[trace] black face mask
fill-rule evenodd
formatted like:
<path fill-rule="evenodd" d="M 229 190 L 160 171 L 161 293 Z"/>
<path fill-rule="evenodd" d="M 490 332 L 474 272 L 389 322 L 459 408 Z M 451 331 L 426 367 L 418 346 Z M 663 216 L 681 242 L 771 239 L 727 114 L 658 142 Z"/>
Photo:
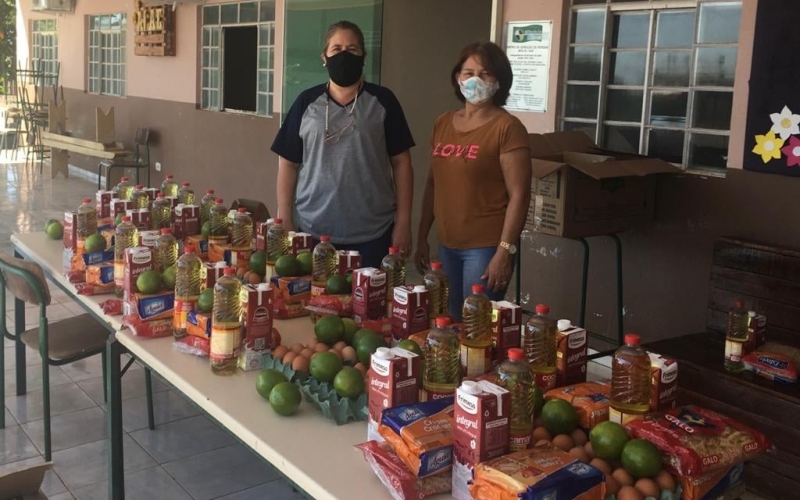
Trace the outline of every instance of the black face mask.
<path fill-rule="evenodd" d="M 366 56 L 353 54 L 347 51 L 342 51 L 337 54 L 327 57 L 326 64 L 327 70 L 331 80 L 336 84 L 342 87 L 348 87 L 354 85 L 362 77 L 365 57 Z"/>

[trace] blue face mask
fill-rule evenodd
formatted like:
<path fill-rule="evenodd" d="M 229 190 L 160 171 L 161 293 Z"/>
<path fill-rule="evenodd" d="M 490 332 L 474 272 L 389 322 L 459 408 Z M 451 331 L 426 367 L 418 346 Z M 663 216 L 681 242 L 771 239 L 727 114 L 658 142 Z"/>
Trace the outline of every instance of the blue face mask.
<path fill-rule="evenodd" d="M 459 80 L 459 84 L 460 90 L 465 99 L 472 104 L 476 105 L 484 103 L 493 97 L 499 88 L 499 83 L 496 81 L 491 83 L 483 81 L 480 77 L 474 76 L 464 80 Z"/>

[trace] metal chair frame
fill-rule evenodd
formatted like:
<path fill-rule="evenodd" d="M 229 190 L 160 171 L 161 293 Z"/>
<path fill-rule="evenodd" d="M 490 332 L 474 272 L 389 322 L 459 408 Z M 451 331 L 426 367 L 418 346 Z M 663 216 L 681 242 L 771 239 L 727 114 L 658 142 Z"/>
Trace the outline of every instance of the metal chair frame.
<path fill-rule="evenodd" d="M 116 168 L 132 168 L 136 170 L 136 185 L 140 184 L 140 170 L 145 169 L 147 177 L 147 183 L 145 187 L 150 187 L 150 130 L 146 128 L 138 128 L 135 137 L 133 154 L 129 157 L 118 160 L 103 160 L 98 165 L 98 172 L 97 189 L 101 189 L 101 179 L 105 176 L 105 190 L 111 190 L 111 171 Z M 102 174 L 105 168 L 105 175 Z"/>

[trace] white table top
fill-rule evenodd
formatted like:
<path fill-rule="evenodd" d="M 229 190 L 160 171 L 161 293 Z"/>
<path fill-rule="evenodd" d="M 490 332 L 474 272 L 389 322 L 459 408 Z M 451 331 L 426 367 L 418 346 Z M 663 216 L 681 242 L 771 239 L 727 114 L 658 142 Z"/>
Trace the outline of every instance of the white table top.
<path fill-rule="evenodd" d="M 207 360 L 172 350 L 172 338 L 151 339 L 136 337 L 127 329 L 116 334 L 119 341 L 135 356 L 159 374 L 315 499 L 372 499 L 389 498 L 389 494 L 364 460 L 360 451 L 352 446 L 366 440 L 366 423 L 352 422 L 342 426 L 335 425 L 305 401 L 298 412 L 290 417 L 277 416 L 254 389 L 258 371 L 240 371 L 230 377 L 213 376 Z M 61 270 L 62 242 L 49 240 L 43 233 L 12 235 L 12 241 L 20 251 L 39 263 L 61 284 L 72 287 L 64 278 Z M 274 323 L 286 345 L 306 340 L 313 335 L 313 327 L 308 317 Z M 77 300 L 102 317 L 98 303 L 110 296 L 87 297 L 79 296 Z M 105 318 L 114 329 L 121 330 L 121 324 L 118 316 Z M 443 499 L 448 495 L 441 495 L 434 498 Z"/>

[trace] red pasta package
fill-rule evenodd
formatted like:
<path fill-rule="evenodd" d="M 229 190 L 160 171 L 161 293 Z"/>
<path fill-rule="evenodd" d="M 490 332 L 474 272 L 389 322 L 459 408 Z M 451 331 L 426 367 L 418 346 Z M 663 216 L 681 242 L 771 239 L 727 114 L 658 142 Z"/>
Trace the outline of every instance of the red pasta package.
<path fill-rule="evenodd" d="M 451 472 L 447 472 L 438 474 L 422 479 L 416 477 L 408 469 L 387 443 L 380 443 L 376 441 L 370 441 L 356 445 L 363 453 L 365 459 L 389 492 L 394 500 L 419 500 L 442 493 L 448 493 L 451 489 Z"/>
<path fill-rule="evenodd" d="M 100 303 L 100 305 L 104 313 L 104 314 L 114 316 L 122 314 L 123 305 L 121 299 L 109 299 Z"/>
<path fill-rule="evenodd" d="M 167 337 L 172 336 L 172 332 L 173 322 L 172 318 L 149 321 L 143 321 L 136 313 L 122 316 L 122 321 L 125 326 L 131 329 L 135 336 L 152 338 Z"/>
<path fill-rule="evenodd" d="M 280 298 L 273 298 L 273 311 L 275 319 L 290 319 L 300 317 L 309 316 L 310 312 L 305 307 L 305 302 L 287 304 Z"/>
<path fill-rule="evenodd" d="M 771 449 L 772 445 L 763 434 L 724 415 L 693 405 L 672 409 L 652 419 L 634 420 L 625 424 L 625 428 L 632 437 L 650 441 L 663 453 L 665 465 L 681 476 L 696 477 L 750 460 Z"/>
<path fill-rule="evenodd" d="M 341 295 L 319 295 L 311 298 L 305 308 L 318 317 L 333 315 L 341 317 L 352 317 L 353 313 L 353 301 L 351 293 Z"/>

